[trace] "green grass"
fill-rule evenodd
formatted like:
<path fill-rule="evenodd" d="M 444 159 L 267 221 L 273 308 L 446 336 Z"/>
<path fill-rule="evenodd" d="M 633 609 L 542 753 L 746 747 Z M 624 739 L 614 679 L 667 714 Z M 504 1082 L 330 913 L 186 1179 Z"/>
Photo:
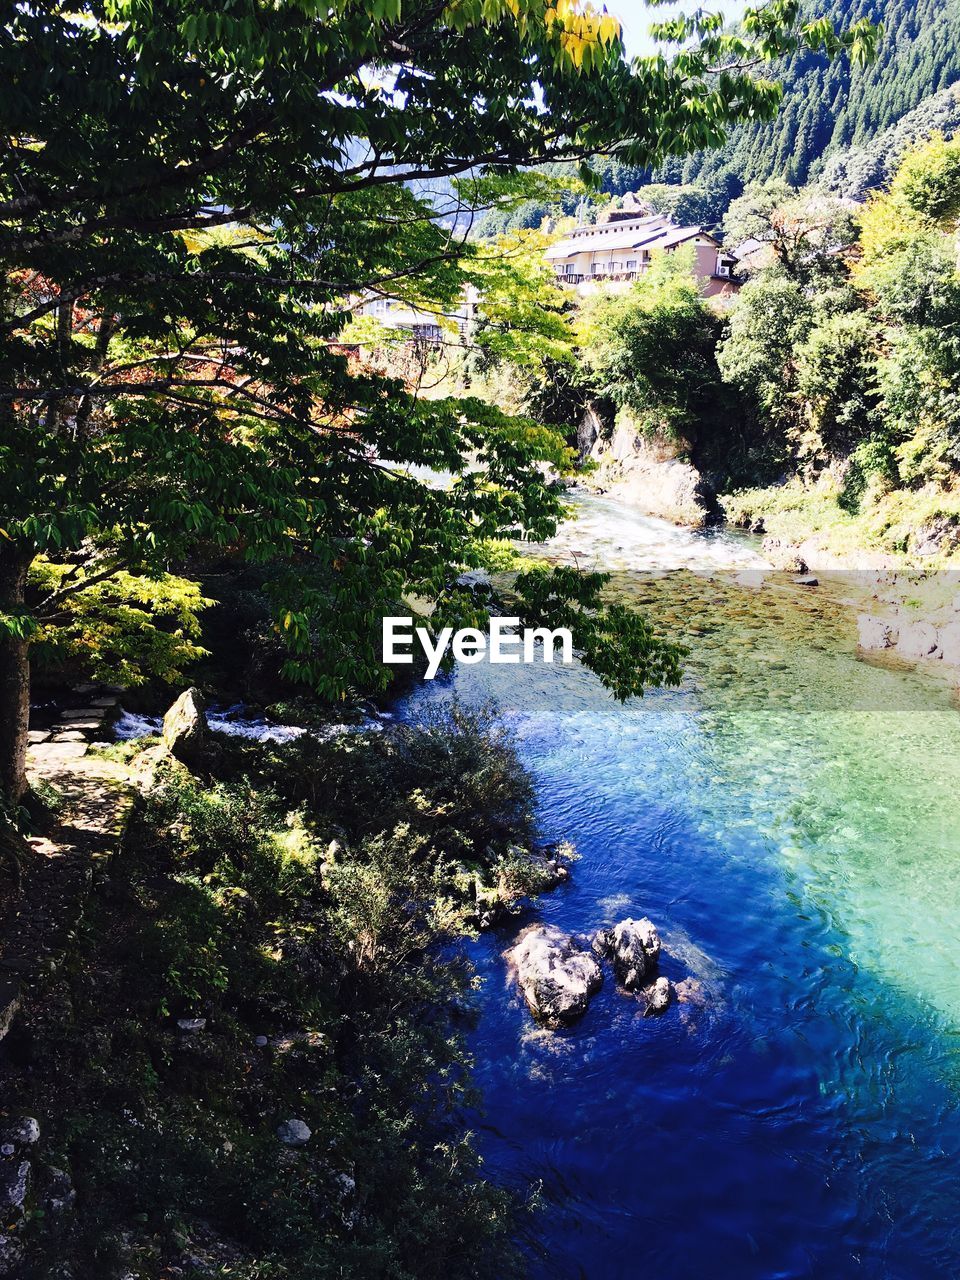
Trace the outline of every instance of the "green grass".
<path fill-rule="evenodd" d="M 919 490 L 893 490 L 885 493 L 867 492 L 855 514 L 843 507 L 841 487 L 831 475 L 808 487 L 796 478 L 781 486 L 744 490 L 721 499 L 729 523 L 747 524 L 761 516 L 768 535 L 796 545 L 812 537 L 825 551 L 854 556 L 858 552 L 881 552 L 902 562 L 904 566 L 929 568 L 960 568 L 960 549 L 933 556 L 917 556 L 914 549 L 917 532 L 942 517 L 960 524 L 960 491 L 946 491 L 934 488 Z"/>

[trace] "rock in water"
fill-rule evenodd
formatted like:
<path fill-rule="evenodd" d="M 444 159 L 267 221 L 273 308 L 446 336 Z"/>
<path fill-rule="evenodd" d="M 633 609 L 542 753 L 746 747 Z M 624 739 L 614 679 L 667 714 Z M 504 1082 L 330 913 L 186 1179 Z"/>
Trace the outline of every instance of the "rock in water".
<path fill-rule="evenodd" d="M 309 1142 L 312 1136 L 312 1132 L 308 1125 L 302 1120 L 297 1118 L 291 1118 L 280 1124 L 277 1128 L 277 1136 L 284 1145 L 295 1147 L 302 1146 Z"/>
<path fill-rule="evenodd" d="M 669 1007 L 673 994 L 673 989 L 669 981 L 666 977 L 661 976 L 651 985 L 644 989 L 643 993 L 647 1001 L 644 1017 L 661 1014 Z"/>
<path fill-rule="evenodd" d="M 515 968 L 520 989 L 532 1013 L 547 1025 L 554 1027 L 573 1022 L 586 1011 L 591 997 L 602 986 L 602 972 L 594 957 L 580 947 L 572 937 L 553 926 L 534 925 L 524 931 L 515 945 L 506 954 L 509 963 Z"/>
<path fill-rule="evenodd" d="M 637 920 L 625 919 L 608 930 L 600 931 L 593 940 L 594 950 L 600 955 L 610 960 L 619 984 L 630 990 L 640 990 L 656 968 L 661 948 L 660 938 L 655 926 L 648 918 Z"/>
<path fill-rule="evenodd" d="M 688 977 L 676 985 L 673 991 L 679 1004 L 689 1004 L 701 1008 L 705 1008 L 708 1002 L 707 992 L 705 986 L 698 978 Z"/>
<path fill-rule="evenodd" d="M 0 1166 L 0 1209 L 17 1214 L 21 1214 L 27 1194 L 32 1166 L 28 1161 L 20 1161 Z"/>
<path fill-rule="evenodd" d="M 208 752 L 209 736 L 204 698 L 196 688 L 189 688 L 177 699 L 164 716 L 162 733 L 165 746 L 174 756 L 189 768 L 201 764 Z"/>

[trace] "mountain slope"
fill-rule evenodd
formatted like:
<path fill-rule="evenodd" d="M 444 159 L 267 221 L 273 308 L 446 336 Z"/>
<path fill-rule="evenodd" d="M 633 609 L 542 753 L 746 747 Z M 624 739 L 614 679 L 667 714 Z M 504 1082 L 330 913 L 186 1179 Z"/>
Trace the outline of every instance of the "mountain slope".
<path fill-rule="evenodd" d="M 924 100 L 960 80 L 960 0 L 828 0 L 824 3 L 806 0 L 810 14 L 825 15 L 841 26 L 864 17 L 884 24 L 885 30 L 877 61 L 868 68 L 851 68 L 845 58 L 831 64 L 819 55 L 803 53 L 775 72 L 785 84 L 784 106 L 773 124 L 735 130 L 726 146 L 669 167 L 670 180 L 690 182 L 732 172 L 747 181 L 779 174 L 800 185 L 816 175 L 825 157 L 842 149 L 862 147 L 892 126 Z"/>
<path fill-rule="evenodd" d="M 928 139 L 935 131 L 951 138 L 960 128 L 960 82 L 924 100 L 895 124 L 864 145 L 831 154 L 824 164 L 817 180 L 824 189 L 855 200 L 862 200 L 868 191 L 887 185 L 905 151 L 913 144 Z"/>

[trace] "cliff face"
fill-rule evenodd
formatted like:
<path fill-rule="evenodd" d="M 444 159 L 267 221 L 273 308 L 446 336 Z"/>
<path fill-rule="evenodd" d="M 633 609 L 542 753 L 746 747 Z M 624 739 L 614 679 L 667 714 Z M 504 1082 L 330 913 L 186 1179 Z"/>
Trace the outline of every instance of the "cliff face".
<path fill-rule="evenodd" d="M 690 527 L 701 527 L 710 521 L 715 511 L 715 495 L 699 471 L 683 457 L 682 445 L 658 438 L 650 439 L 624 410 L 618 414 L 612 430 L 606 430 L 596 411 L 588 406 L 578 434 L 581 456 L 595 464 L 595 468 L 587 478 L 588 487 L 607 493 L 644 513 Z"/>

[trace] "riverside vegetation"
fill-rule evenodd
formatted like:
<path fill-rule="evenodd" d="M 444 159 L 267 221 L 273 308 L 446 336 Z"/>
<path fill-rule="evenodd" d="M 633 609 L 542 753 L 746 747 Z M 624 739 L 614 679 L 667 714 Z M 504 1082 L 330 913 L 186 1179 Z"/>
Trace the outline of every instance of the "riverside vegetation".
<path fill-rule="evenodd" d="M 538 367 L 498 353 L 484 338 L 493 321 L 482 319 L 470 375 L 480 372 L 489 398 L 548 422 L 563 422 L 573 443 L 586 414 L 598 427 L 601 445 L 617 428 L 665 456 L 692 461 L 713 501 L 700 502 L 693 519 L 718 518 L 766 532 L 789 561 L 797 544 L 809 544 L 809 554 L 846 556 L 850 565 L 867 551 L 895 563 L 940 567 L 955 564 L 960 553 L 960 418 L 956 328 L 960 315 L 957 220 L 960 215 L 960 140 L 938 134 L 906 150 L 888 184 L 859 204 L 816 187 L 797 190 L 779 177 L 751 186 L 727 208 L 722 225 L 728 244 L 753 246 L 743 262 L 746 281 L 732 305 L 719 311 L 701 297 L 683 255 L 660 258 L 645 276 L 622 293 L 592 295 L 572 315 L 568 295 L 550 280 L 545 264 L 528 261 L 528 290 L 536 289 L 542 305 L 567 318 L 566 344 L 546 351 Z"/>
<path fill-rule="evenodd" d="M 3 1248 L 5 1275 L 170 1275 L 168 1268 L 251 1279 L 313 1276 L 508 1276 L 518 1267 L 510 1240 L 525 1205 L 487 1183 L 460 1115 L 472 1096 L 461 1030 L 470 1022 L 471 968 L 446 947 L 495 908 L 552 882 L 534 847 L 531 782 L 491 709 L 454 706 L 411 724 L 273 746 L 224 739 L 206 744 L 207 764 L 191 753 L 193 772 L 155 746 L 139 743 L 105 749 L 134 768 L 149 758 L 154 781 L 65 967 L 23 1013 L 4 1074 L 4 1107 L 39 1118 L 46 1171 L 38 1170 L 26 1220 Z"/>
<path fill-rule="evenodd" d="M 542 163 L 587 163 L 600 152 L 643 167 L 720 143 L 732 125 L 774 117 L 782 92 L 755 67 L 804 48 L 867 62 L 877 47 L 874 27 L 808 19 L 793 0 L 760 4 L 733 34 L 703 13 L 661 25 L 677 55 L 627 62 L 617 21 L 595 9 L 522 0 L 304 3 L 109 0 L 68 10 L 49 2 L 13 8 L 2 30 L 4 148 L 0 154 L 0 779 L 4 909 L 24 911 L 15 874 L 33 852 L 23 837 L 48 815 L 26 772 L 31 693 L 94 678 L 132 687 L 177 684 L 210 643 L 200 619 L 240 579 L 275 695 L 335 703 L 389 682 L 378 660 L 381 618 L 409 599 L 430 603 L 432 627 L 484 625 L 491 602 L 462 582 L 506 541 L 549 538 L 565 510 L 555 475 L 573 464 L 556 412 L 510 412 L 480 393 L 427 394 L 419 379 L 386 374 L 345 339 L 356 299 L 373 293 L 448 312 L 472 283 L 484 290 L 479 360 L 530 369 L 544 401 L 566 391 L 567 316 L 538 302 L 542 279 L 524 263 L 452 233 L 461 217 L 557 189 Z M 224 748 L 198 775 L 163 770 L 60 972 L 38 984 L 6 1042 L 11 1104 L 40 1115 L 45 1177 L 11 1199 L 3 1242 L 15 1274 L 153 1273 L 198 1264 L 245 1277 L 509 1275 L 515 1260 L 511 1203 L 483 1180 L 463 1127 L 468 1074 L 456 1032 L 470 981 L 450 944 L 477 913 L 477 893 L 508 897 L 541 884 L 542 864 L 530 856 L 529 787 L 493 726 L 465 719 L 271 753 Z M 562 566 L 519 573 L 516 610 L 532 623 L 571 627 L 585 661 L 620 699 L 678 679 L 681 650 L 635 609 L 605 598 L 606 577 Z M 438 204 L 424 183 L 451 179 L 453 204 Z M 447 488 L 424 482 L 423 473 L 447 472 Z"/>

